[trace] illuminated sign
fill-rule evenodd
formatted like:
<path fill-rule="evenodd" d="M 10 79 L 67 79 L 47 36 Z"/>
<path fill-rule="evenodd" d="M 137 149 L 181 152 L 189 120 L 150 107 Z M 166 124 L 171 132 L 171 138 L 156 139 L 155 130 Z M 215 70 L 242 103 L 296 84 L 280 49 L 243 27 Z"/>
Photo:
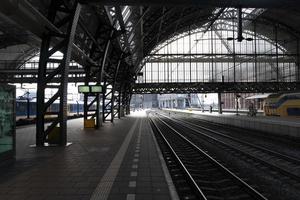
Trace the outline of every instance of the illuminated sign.
<path fill-rule="evenodd" d="M 78 86 L 78 92 L 81 93 L 90 93 L 90 87 L 89 86 L 81 85 L 82 86 Z"/>
<path fill-rule="evenodd" d="M 90 85 L 91 91 L 91 93 L 101 93 L 102 91 L 102 86 L 100 85 L 92 85 L 91 87 Z"/>
<path fill-rule="evenodd" d="M 78 86 L 78 92 L 81 93 L 102 93 L 103 89 L 102 91 L 102 86 L 100 85 L 93 85 L 89 86 L 85 85 L 80 85 L 82 86 Z"/>

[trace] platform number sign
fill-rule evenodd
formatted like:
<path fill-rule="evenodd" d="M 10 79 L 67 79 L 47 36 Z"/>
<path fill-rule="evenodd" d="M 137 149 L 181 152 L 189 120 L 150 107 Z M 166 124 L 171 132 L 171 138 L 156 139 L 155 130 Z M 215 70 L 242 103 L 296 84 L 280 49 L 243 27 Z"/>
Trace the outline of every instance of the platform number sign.
<path fill-rule="evenodd" d="M 78 92 L 81 93 L 90 93 L 90 87 L 89 86 L 81 85 L 82 86 L 78 86 Z"/>
<path fill-rule="evenodd" d="M 100 85 L 81 85 L 79 86 L 78 87 L 78 92 L 81 93 L 102 93 L 103 89 L 102 91 L 102 86 Z"/>
<path fill-rule="evenodd" d="M 91 91 L 89 92 L 94 93 L 101 93 L 102 91 L 102 86 L 100 85 L 94 85 L 90 86 L 90 88 Z"/>

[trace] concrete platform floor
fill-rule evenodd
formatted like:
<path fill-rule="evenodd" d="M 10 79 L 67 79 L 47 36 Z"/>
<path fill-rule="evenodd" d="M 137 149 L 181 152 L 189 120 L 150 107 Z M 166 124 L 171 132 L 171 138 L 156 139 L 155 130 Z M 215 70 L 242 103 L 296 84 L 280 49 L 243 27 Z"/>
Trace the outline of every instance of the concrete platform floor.
<path fill-rule="evenodd" d="M 150 199 L 161 200 L 176 199 L 177 197 L 169 175 L 153 135 L 144 111 L 140 111 L 112 123 L 106 123 L 98 130 L 84 130 L 82 127 L 82 119 L 69 120 L 68 125 L 68 141 L 74 143 L 68 147 L 57 147 L 29 148 L 29 144 L 34 144 L 35 138 L 35 126 L 22 127 L 17 129 L 17 158 L 16 163 L 12 166 L 2 167 L 0 170 L 0 199 L 19 200 L 25 199 L 52 200 L 60 199 L 65 200 L 70 199 L 74 200 L 79 199 L 123 199 L 130 200 L 141 199 L 146 200 Z"/>

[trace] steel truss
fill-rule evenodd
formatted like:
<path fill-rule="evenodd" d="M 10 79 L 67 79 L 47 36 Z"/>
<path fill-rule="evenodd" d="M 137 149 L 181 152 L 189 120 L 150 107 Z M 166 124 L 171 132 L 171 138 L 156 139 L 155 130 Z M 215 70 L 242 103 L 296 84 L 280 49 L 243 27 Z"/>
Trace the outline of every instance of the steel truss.
<path fill-rule="evenodd" d="M 113 35 L 115 31 L 109 27 L 105 27 L 104 25 L 100 25 L 96 32 L 96 43 L 94 43 L 91 49 L 90 55 L 93 60 L 97 60 L 97 65 L 90 65 L 85 68 L 86 77 L 85 80 L 85 85 L 88 85 L 95 80 L 97 85 L 101 84 L 105 68 L 106 63 L 108 58 L 108 53 Z M 88 119 L 89 114 L 91 117 L 89 118 L 96 119 L 95 128 L 99 128 L 101 122 L 100 115 L 100 98 L 101 98 L 100 94 L 84 94 L 84 120 Z M 106 34 L 110 37 L 105 37 Z M 103 39 L 107 39 L 104 42 Z"/>
<path fill-rule="evenodd" d="M 148 61 L 149 63 L 153 63 L 158 62 L 159 63 L 163 62 L 168 63 L 174 62 L 172 63 L 184 62 L 189 63 L 190 61 L 193 62 L 209 63 L 213 57 L 215 64 L 216 62 L 223 63 L 228 62 L 232 62 L 232 60 L 233 54 L 228 53 L 224 54 L 210 53 L 200 53 L 196 54 L 190 53 L 188 54 L 150 54 L 149 57 Z M 282 63 L 295 62 L 295 58 L 298 54 L 268 54 L 250 53 L 248 54 L 234 54 L 236 57 L 236 62 L 249 62 L 249 60 L 254 60 L 255 57 L 257 57 L 256 61 L 259 62 L 271 62 L 276 63 L 277 55 L 279 59 L 278 62 Z"/>
<path fill-rule="evenodd" d="M 124 31 L 115 29 L 113 25 L 100 24 L 96 32 L 95 38 L 96 42 L 91 48 L 90 55 L 93 60 L 97 61 L 97 65 L 90 65 L 86 67 L 85 75 L 86 74 L 85 84 L 88 85 L 96 80 L 97 85 L 103 84 L 104 89 L 102 95 L 96 95 L 92 96 L 88 94 L 85 95 L 84 102 L 84 118 L 87 119 L 89 115 L 96 120 L 96 128 L 99 127 L 101 122 L 107 121 L 108 116 L 114 111 L 115 106 L 110 106 L 115 104 L 113 102 L 119 102 L 115 94 L 116 89 L 114 84 L 118 81 L 116 78 L 118 74 L 118 70 L 121 62 L 123 58 L 119 56 L 118 52 L 120 52 L 119 46 L 114 43 L 117 43 L 116 39 L 124 34 Z M 101 97 L 102 99 L 102 108 L 100 109 Z M 100 115 L 100 110 L 102 111 L 102 115 Z M 113 24 L 116 22 L 110 22 Z M 112 88 L 108 88 L 112 85 Z M 107 105 L 107 101 L 110 103 Z M 116 116 L 115 114 L 111 116 Z M 110 120 L 113 121 L 113 118 Z"/>
<path fill-rule="evenodd" d="M 234 92 L 241 93 L 262 93 L 269 92 L 271 93 L 300 91 L 300 82 L 240 82 L 226 82 L 220 83 L 206 82 L 204 83 L 144 83 L 136 84 L 133 89 L 133 94 L 157 94 L 176 93 L 174 94 L 182 93 L 186 94 L 187 93 L 236 93 Z"/>
<path fill-rule="evenodd" d="M 122 101 L 121 107 L 120 111 L 121 109 L 121 116 L 127 114 L 125 115 L 129 115 L 130 113 L 130 103 L 132 95 L 132 88 L 130 84 L 126 84 L 124 87 L 123 91 L 122 92 L 122 97 L 121 101 Z"/>
<path fill-rule="evenodd" d="M 111 26 L 118 30 L 119 34 L 115 36 L 119 38 L 116 43 L 119 49 L 115 49 L 111 50 L 110 57 L 111 59 L 106 68 L 107 76 L 103 77 L 104 87 L 106 88 L 106 92 L 103 95 L 102 104 L 103 102 L 102 112 L 102 116 L 103 122 L 108 121 L 113 122 L 115 118 L 119 118 L 125 115 L 124 110 L 129 107 L 130 102 L 126 99 L 130 99 L 131 91 L 128 91 L 128 85 L 132 85 L 134 82 L 134 80 L 127 81 L 128 77 L 132 77 L 133 75 L 131 72 L 134 67 L 135 67 L 137 60 L 140 56 L 138 51 L 135 51 L 139 48 L 135 44 L 133 35 L 134 26 L 131 17 L 124 19 L 123 12 L 131 12 L 127 9 L 116 6 L 114 7 L 106 6 L 105 9 L 109 19 Z"/>
<path fill-rule="evenodd" d="M 60 31 L 58 32 L 48 31 L 44 34 L 41 47 L 38 75 L 37 104 L 37 121 L 36 125 L 37 129 L 36 136 L 36 146 L 44 146 L 48 139 L 49 134 L 59 125 L 59 138 L 57 144 L 62 145 L 62 146 L 67 144 L 67 126 L 66 122 L 67 118 L 67 93 L 69 65 L 70 61 L 72 47 L 74 38 L 81 9 L 81 5 L 75 1 L 52 0 L 48 12 L 48 20 Z M 56 116 L 55 120 L 45 129 L 45 117 L 50 114 Z M 49 99 L 45 99 L 45 90 L 50 88 L 57 89 L 56 93 Z M 51 73 L 47 73 L 47 64 L 54 63 L 58 65 Z M 53 111 L 49 111 L 49 107 L 56 101 L 59 101 L 59 105 L 58 110 Z M 52 57 L 56 52 L 61 52 L 64 56 L 60 59 L 53 59 Z M 59 85 L 50 84 L 54 78 L 60 78 Z"/>
<path fill-rule="evenodd" d="M 259 24 L 263 26 L 270 25 L 270 24 L 278 26 L 281 30 L 285 30 L 287 32 L 296 36 L 300 35 L 294 31 L 296 30 L 291 29 L 283 24 L 263 18 L 264 17 L 257 17 L 266 10 L 264 9 L 256 9 L 249 13 L 243 13 L 244 19 L 243 25 L 243 29 L 250 35 L 259 39 L 263 39 L 270 42 L 270 43 L 275 44 L 276 42 L 260 34 L 256 34 L 255 37 L 252 32 L 257 32 L 252 30 L 255 25 L 255 24 Z M 212 27 L 215 32 L 222 31 L 232 30 L 232 29 L 236 28 L 236 25 L 231 23 L 232 20 L 237 18 L 236 10 L 232 10 L 232 8 L 228 8 L 223 11 L 219 17 L 217 17 L 218 13 L 219 12 L 215 12 L 214 15 L 209 17 L 209 19 L 215 22 L 209 24 L 206 18 L 201 19 L 207 22 L 201 26 L 197 27 L 196 29 L 190 30 L 191 34 L 202 32 L 206 32 L 208 30 Z M 179 34 L 176 31 L 168 37 L 165 41 L 158 45 L 152 50 L 152 54 L 154 54 L 169 44 L 179 39 L 189 35 L 189 31 L 185 31 Z M 280 45 L 278 48 L 284 50 Z"/>
<path fill-rule="evenodd" d="M 0 70 L 0 82 L 3 83 L 37 83 L 39 73 L 38 72 L 38 64 L 40 63 L 33 63 L 29 62 L 28 65 L 32 64 L 33 66 L 37 65 L 37 67 L 35 68 L 30 68 L 10 69 L 6 69 Z M 82 81 L 84 77 L 84 69 L 76 65 L 70 65 L 69 67 L 68 82 L 82 82 Z M 56 67 L 56 66 L 53 68 L 47 67 L 47 69 L 46 76 L 47 76 L 54 72 Z M 53 83 L 60 83 L 60 77 L 54 77 L 52 80 Z"/>
<path fill-rule="evenodd" d="M 120 106 L 121 101 L 121 97 L 122 85 L 119 83 L 117 83 L 117 78 L 121 65 L 123 59 L 125 54 L 121 52 L 121 54 L 116 65 L 116 67 L 114 70 L 113 77 L 107 77 L 105 78 L 104 87 L 106 88 L 106 92 L 103 96 L 103 122 L 108 121 L 110 120 L 112 123 L 116 117 L 120 118 L 121 114 L 120 115 L 120 110 L 121 104 Z"/>
<path fill-rule="evenodd" d="M 140 83 L 146 83 L 150 85 L 144 85 L 146 93 L 153 92 L 152 85 L 158 82 L 162 84 L 167 83 L 176 87 L 179 92 L 181 90 L 180 86 L 181 82 L 191 82 L 191 85 L 196 84 L 206 84 L 207 81 L 218 82 L 217 84 L 223 84 L 223 82 L 254 82 L 250 84 L 260 84 L 260 82 L 270 82 L 273 86 L 277 81 L 280 87 L 280 82 L 291 82 L 291 85 L 296 80 L 299 73 L 297 61 L 299 58 L 299 48 L 290 52 L 283 47 L 289 43 L 283 39 L 277 38 L 280 33 L 278 29 L 285 30 L 277 23 L 272 23 L 273 32 L 269 33 L 268 37 L 257 33 L 257 24 L 263 25 L 265 23 L 261 18 L 258 22 L 257 16 L 264 12 L 264 9 L 255 9 L 250 13 L 240 13 L 243 17 L 244 23 L 237 27 L 237 10 L 232 8 L 227 9 L 216 9 L 215 13 L 210 23 L 206 23 L 203 27 L 189 30 L 181 34 L 175 34 L 175 37 L 168 39 L 156 47 L 147 56 L 142 64 L 144 67 L 137 83 L 137 87 L 140 91 Z M 189 50 L 185 54 L 184 50 L 178 50 L 178 40 L 186 36 L 186 40 L 181 41 L 187 45 Z M 243 35 L 249 39 L 250 43 L 239 43 L 235 42 L 237 34 L 243 39 Z M 167 87 L 165 92 L 172 92 L 173 87 Z M 191 33 L 199 35 L 191 37 Z M 210 47 L 206 49 L 202 47 L 206 45 Z M 293 39 L 294 35 L 291 31 L 291 36 Z M 191 39 L 195 41 L 192 46 Z M 204 35 L 210 30 L 210 34 Z M 219 31 L 226 32 L 223 35 Z M 288 91 L 289 86 L 285 87 Z M 203 43 L 200 46 L 198 42 Z M 246 50 L 251 48 L 250 52 Z M 193 52 L 191 48 L 195 48 Z M 187 89 L 187 86 L 182 87 Z M 171 91 L 166 90 L 171 88 Z M 262 47 L 262 40 L 264 45 Z"/>

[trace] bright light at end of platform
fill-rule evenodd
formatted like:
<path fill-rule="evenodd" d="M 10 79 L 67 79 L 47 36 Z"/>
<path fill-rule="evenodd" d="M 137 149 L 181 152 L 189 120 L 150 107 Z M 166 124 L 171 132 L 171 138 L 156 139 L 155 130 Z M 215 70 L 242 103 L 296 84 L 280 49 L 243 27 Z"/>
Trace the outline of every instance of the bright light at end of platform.
<path fill-rule="evenodd" d="M 149 109 L 145 109 L 141 110 L 131 111 L 131 116 L 136 117 L 146 117 L 146 111 L 151 110 Z"/>

